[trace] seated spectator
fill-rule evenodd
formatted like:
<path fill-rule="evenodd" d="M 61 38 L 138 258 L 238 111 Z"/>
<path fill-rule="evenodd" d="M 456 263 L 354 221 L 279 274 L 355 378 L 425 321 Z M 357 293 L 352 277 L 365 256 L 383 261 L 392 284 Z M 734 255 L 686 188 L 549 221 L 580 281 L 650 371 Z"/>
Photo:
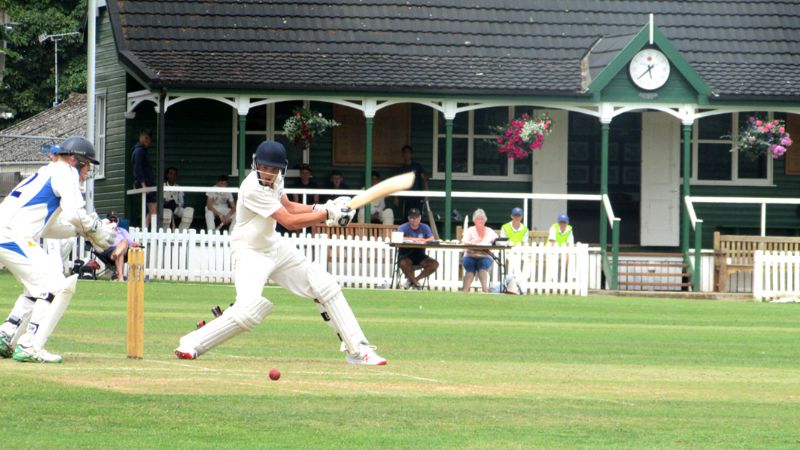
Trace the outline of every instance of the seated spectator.
<path fill-rule="evenodd" d="M 438 269 L 439 263 L 435 260 L 427 256 L 424 249 L 399 249 L 398 262 L 400 268 L 406 277 L 406 283 L 405 288 L 420 289 L 419 282 L 433 273 Z M 427 224 L 421 223 L 421 212 L 418 208 L 413 208 L 408 211 L 408 222 L 401 225 L 398 229 L 404 236 L 404 241 L 408 241 L 422 243 L 433 240 L 433 234 L 431 229 Z M 414 276 L 414 266 L 418 266 L 423 269 L 418 276 Z"/>
<path fill-rule="evenodd" d="M 179 230 L 187 230 L 190 226 L 193 220 L 194 211 L 193 207 L 184 207 L 184 192 L 170 192 L 164 191 L 163 218 L 163 229 L 174 229 L 177 222 Z M 177 186 L 177 179 L 178 171 L 176 167 L 168 167 L 165 173 L 165 186 Z"/>
<path fill-rule="evenodd" d="M 527 243 L 529 230 L 522 222 L 522 218 L 523 212 L 522 208 L 516 207 L 511 210 L 511 221 L 503 225 L 501 229 L 500 237 L 508 239 L 515 246 Z"/>
<path fill-rule="evenodd" d="M 312 176 L 312 168 L 307 164 L 303 164 L 300 168 L 300 178 L 290 187 L 301 189 L 318 189 L 318 185 Z M 310 205 L 319 204 L 319 194 L 306 195 L 306 199 L 304 203 L 302 194 L 292 194 L 292 202 Z"/>
<path fill-rule="evenodd" d="M 235 219 L 236 205 L 233 196 L 230 192 L 210 192 L 206 194 L 208 198 L 205 209 L 206 227 L 207 231 L 212 231 L 220 229 L 227 226 L 229 230 L 235 225 Z M 228 179 L 227 175 L 220 175 L 214 187 L 228 187 Z"/>
<path fill-rule="evenodd" d="M 125 228 L 118 226 L 119 222 L 119 218 L 113 212 L 106 217 L 115 226 L 116 235 L 114 245 L 102 252 L 96 255 L 111 271 L 112 277 L 112 281 L 124 282 L 124 264 L 127 259 L 127 252 L 129 247 L 140 247 L 142 244 L 134 242 Z"/>
<path fill-rule="evenodd" d="M 333 170 L 330 175 L 330 182 L 326 189 L 330 189 L 341 190 L 350 189 L 348 185 L 344 181 L 342 173 L 337 170 Z M 319 202 L 324 203 L 328 200 L 333 200 L 339 196 L 335 195 L 326 195 L 321 198 Z"/>
<path fill-rule="evenodd" d="M 463 292 L 469 292 L 473 279 L 477 272 L 481 287 L 483 292 L 488 292 L 488 271 L 491 267 L 493 262 L 493 258 L 488 250 L 465 250 L 462 262 L 464 269 Z M 473 214 L 472 218 L 475 225 L 466 229 L 463 234 L 462 241 L 465 244 L 480 245 L 491 245 L 498 237 L 495 231 L 486 226 L 487 217 L 483 209 L 477 209 Z"/>
<path fill-rule="evenodd" d="M 574 245 L 574 237 L 572 232 L 572 228 L 569 224 L 569 217 L 565 214 L 560 214 L 557 218 L 557 222 L 550 227 L 548 240 L 551 245 L 563 246 L 566 245 Z"/>
<path fill-rule="evenodd" d="M 394 216 L 392 208 L 387 208 L 383 197 L 370 203 L 371 215 L 370 223 L 380 223 L 386 225 L 392 225 L 394 222 Z M 371 185 L 373 186 L 381 182 L 380 175 L 377 171 L 373 171 L 371 179 Z M 363 208 L 358 210 L 358 223 L 365 223 L 365 210 Z"/>

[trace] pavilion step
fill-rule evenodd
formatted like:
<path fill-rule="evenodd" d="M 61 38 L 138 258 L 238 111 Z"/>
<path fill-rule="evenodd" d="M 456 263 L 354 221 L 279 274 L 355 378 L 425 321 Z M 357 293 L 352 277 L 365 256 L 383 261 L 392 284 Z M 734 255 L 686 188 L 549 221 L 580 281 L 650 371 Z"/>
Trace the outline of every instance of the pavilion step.
<path fill-rule="evenodd" d="M 693 283 L 675 283 L 653 282 L 636 282 L 618 281 L 618 286 L 624 286 L 661 287 L 691 287 Z"/>
<path fill-rule="evenodd" d="M 687 277 L 690 275 L 686 272 L 676 273 L 660 273 L 652 272 L 654 273 L 644 272 L 618 272 L 618 277 L 628 276 L 629 277 L 670 277 L 679 278 Z"/>
<path fill-rule="evenodd" d="M 620 260 L 617 266 L 638 267 L 685 267 L 688 265 L 683 262 L 658 262 L 642 261 Z"/>

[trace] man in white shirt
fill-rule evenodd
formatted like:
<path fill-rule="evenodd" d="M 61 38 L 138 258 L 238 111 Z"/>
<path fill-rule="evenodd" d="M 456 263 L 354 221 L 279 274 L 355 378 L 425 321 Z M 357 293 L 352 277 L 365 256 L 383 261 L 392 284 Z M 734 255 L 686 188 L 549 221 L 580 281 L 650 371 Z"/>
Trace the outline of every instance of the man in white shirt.
<path fill-rule="evenodd" d="M 206 228 L 209 232 L 227 226 L 231 230 L 235 223 L 236 205 L 233 196 L 230 192 L 207 192 L 207 201 L 205 210 Z M 220 175 L 214 187 L 228 187 L 228 179 L 227 175 Z"/>
<path fill-rule="evenodd" d="M 65 238 L 80 235 L 90 241 L 95 248 L 101 251 L 107 249 L 114 242 L 114 232 L 110 224 L 100 221 L 95 214 L 87 214 L 84 208 L 85 203 L 80 191 L 80 183 L 88 177 L 93 164 L 98 164 L 92 144 L 84 138 L 75 136 L 65 140 L 54 152 L 57 158 L 17 185 L 0 205 L 0 261 L 24 287 L 5 323 L 0 326 L 0 357 L 6 358 L 13 355 L 13 359 L 23 362 L 58 363 L 63 361 L 61 356 L 49 353 L 44 346 L 70 302 L 76 288 L 77 274 L 65 279 L 62 270 L 37 243 L 42 238 Z"/>
<path fill-rule="evenodd" d="M 177 225 L 179 230 L 187 230 L 190 226 L 193 220 L 194 210 L 192 207 L 185 207 L 184 200 L 184 192 L 171 192 L 164 190 L 163 228 L 168 229 L 173 229 Z M 166 169 L 165 178 L 165 186 L 178 186 L 177 181 L 178 171 L 176 167 L 170 167 Z"/>
<path fill-rule="evenodd" d="M 269 279 L 296 295 L 313 300 L 325 321 L 332 327 L 341 341 L 348 363 L 360 365 L 386 365 L 386 360 L 377 354 L 367 340 L 335 279 L 319 265 L 310 263 L 294 245 L 285 241 L 275 228 L 278 223 L 290 230 L 297 230 L 322 222 L 329 226 L 346 226 L 356 213 L 345 205 L 349 197 L 341 197 L 323 204 L 307 205 L 290 201 L 284 191 L 283 172 L 288 162 L 285 147 L 276 141 L 264 141 L 257 149 L 253 158 L 252 171 L 245 179 L 239 189 L 236 226 L 231 234 L 231 255 L 233 263 L 236 294 L 236 302 L 222 314 L 201 328 L 182 337 L 175 353 L 179 359 L 194 359 L 218 345 L 260 323 L 272 311 L 272 303 L 262 296 L 264 287 Z"/>

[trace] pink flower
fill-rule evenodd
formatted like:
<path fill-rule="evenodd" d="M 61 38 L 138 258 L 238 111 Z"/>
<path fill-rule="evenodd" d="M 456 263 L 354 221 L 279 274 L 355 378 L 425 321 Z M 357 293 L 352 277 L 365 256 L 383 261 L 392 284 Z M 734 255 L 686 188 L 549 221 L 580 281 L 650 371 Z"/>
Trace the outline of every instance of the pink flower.
<path fill-rule="evenodd" d="M 763 123 L 761 120 L 757 120 L 756 119 L 755 124 L 757 127 L 761 127 Z"/>
<path fill-rule="evenodd" d="M 779 131 L 781 134 L 785 133 L 785 127 L 781 127 L 780 126 Z"/>
<path fill-rule="evenodd" d="M 793 142 L 791 139 L 787 134 L 782 140 L 781 138 L 780 144 L 785 147 L 791 146 Z"/>
<path fill-rule="evenodd" d="M 763 126 L 767 129 L 765 130 L 773 130 L 771 129 L 775 126 L 771 123 L 767 123 Z"/>

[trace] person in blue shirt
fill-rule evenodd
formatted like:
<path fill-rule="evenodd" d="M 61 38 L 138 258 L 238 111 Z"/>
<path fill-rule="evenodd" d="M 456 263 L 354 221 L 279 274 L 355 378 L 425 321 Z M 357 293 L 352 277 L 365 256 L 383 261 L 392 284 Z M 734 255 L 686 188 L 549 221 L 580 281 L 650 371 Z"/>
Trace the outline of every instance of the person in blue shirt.
<path fill-rule="evenodd" d="M 133 146 L 131 159 L 134 181 L 134 188 L 146 188 L 155 186 L 153 170 L 149 158 L 147 151 L 152 141 L 152 132 L 148 129 L 144 129 L 139 132 L 138 142 Z M 156 192 L 148 192 L 146 196 L 147 211 L 146 216 L 146 226 L 151 226 L 151 217 L 156 214 Z"/>
<path fill-rule="evenodd" d="M 399 249 L 398 263 L 399 267 L 406 277 L 407 281 L 405 285 L 406 288 L 420 289 L 419 282 L 433 273 L 438 269 L 439 263 L 427 255 L 424 249 Z M 398 229 L 404 236 L 404 241 L 422 243 L 434 240 L 431 228 L 427 224 L 421 223 L 421 211 L 417 208 L 411 208 L 408 212 L 408 222 L 401 225 Z M 418 276 L 414 276 L 414 266 L 418 266 L 423 269 Z"/>

